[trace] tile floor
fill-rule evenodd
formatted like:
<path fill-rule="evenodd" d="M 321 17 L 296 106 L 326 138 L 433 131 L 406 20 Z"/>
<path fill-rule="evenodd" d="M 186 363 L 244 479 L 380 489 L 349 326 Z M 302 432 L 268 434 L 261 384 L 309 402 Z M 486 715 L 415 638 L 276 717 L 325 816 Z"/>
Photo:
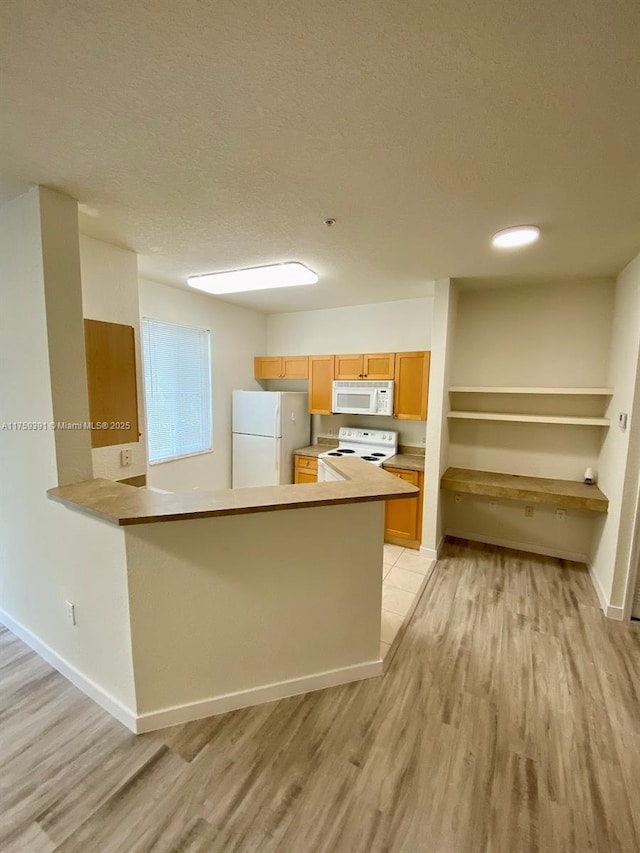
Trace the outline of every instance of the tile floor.
<path fill-rule="evenodd" d="M 383 660 L 388 663 L 390 659 L 389 653 L 402 626 L 413 613 L 421 592 L 435 564 L 435 560 L 421 557 L 418 551 L 384 543 L 383 566 L 382 615 L 380 653 Z"/>

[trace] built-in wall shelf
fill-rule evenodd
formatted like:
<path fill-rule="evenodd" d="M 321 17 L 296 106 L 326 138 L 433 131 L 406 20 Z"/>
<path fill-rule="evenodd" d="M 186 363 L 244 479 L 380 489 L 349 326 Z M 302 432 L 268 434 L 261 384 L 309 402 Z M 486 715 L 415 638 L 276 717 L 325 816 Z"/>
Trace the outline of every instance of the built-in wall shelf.
<path fill-rule="evenodd" d="M 604 513 L 608 511 L 608 499 L 596 485 L 589 485 L 579 481 L 553 479 L 457 468 L 447 468 L 441 479 L 441 487 L 446 490 L 461 493 L 480 495 L 538 504 L 546 504 L 565 509 L 578 509 Z"/>
<path fill-rule="evenodd" d="M 527 414 L 452 410 L 448 413 L 448 417 L 461 419 L 499 421 L 530 423 L 563 424 L 608 427 L 610 423 L 609 419 L 601 417 L 593 417 Z"/>
<path fill-rule="evenodd" d="M 450 386 L 449 391 L 453 393 L 511 394 L 516 395 L 571 395 L 594 396 L 612 396 L 614 389 L 602 387 L 519 387 L 497 386 Z"/>

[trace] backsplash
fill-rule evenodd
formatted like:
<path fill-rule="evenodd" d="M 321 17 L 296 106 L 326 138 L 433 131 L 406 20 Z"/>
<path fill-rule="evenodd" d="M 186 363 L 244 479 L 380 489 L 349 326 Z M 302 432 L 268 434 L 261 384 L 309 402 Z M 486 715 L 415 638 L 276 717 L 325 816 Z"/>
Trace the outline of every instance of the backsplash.
<path fill-rule="evenodd" d="M 345 426 L 383 430 L 392 430 L 398 432 L 399 444 L 420 447 L 425 447 L 426 427 L 426 421 L 410 421 L 381 416 L 349 415 L 343 414 L 339 415 L 312 415 L 311 422 L 313 443 L 320 437 L 336 438 L 340 427 Z"/>

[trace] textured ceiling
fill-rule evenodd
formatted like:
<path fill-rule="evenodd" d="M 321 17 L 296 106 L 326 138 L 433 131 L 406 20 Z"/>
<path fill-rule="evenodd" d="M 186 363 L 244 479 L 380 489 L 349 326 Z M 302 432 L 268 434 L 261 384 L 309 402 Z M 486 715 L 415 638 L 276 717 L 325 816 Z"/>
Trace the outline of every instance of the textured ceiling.
<path fill-rule="evenodd" d="M 2 109 L 0 191 L 6 198 L 37 182 L 67 192 L 98 214 L 81 216 L 83 232 L 138 251 L 143 276 L 181 285 L 188 274 L 295 259 L 318 271 L 321 283 L 313 287 L 238 296 L 234 301 L 271 312 L 417 297 L 438 277 L 599 276 L 617 273 L 640 249 L 640 2 L 636 0 L 446 0 L 296 2 L 292 0 L 155 0 L 150 4 L 123 0 L 4 0 L 1 10 Z M 489 237 L 496 229 L 518 223 L 538 223 L 544 234 L 537 246 L 505 255 L 489 248 Z M 338 220 L 331 229 L 322 224 L 327 216 Z"/>

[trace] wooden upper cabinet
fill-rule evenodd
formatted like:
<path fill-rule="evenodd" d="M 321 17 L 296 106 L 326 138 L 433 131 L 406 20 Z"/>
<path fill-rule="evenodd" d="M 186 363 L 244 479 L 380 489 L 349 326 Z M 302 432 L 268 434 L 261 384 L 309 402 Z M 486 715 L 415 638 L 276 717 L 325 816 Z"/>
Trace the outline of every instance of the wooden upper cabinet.
<path fill-rule="evenodd" d="M 363 356 L 360 354 L 349 354 L 345 355 L 335 355 L 335 374 L 334 378 L 337 380 L 358 380 L 362 378 L 363 368 Z"/>
<path fill-rule="evenodd" d="M 371 380 L 394 380 L 395 353 L 380 353 L 376 354 L 363 354 L 363 378 Z"/>
<path fill-rule="evenodd" d="M 101 447 L 138 442 L 138 409 L 134 327 L 87 319 L 84 323 L 88 389 L 90 419 L 94 425 L 91 435 L 91 447 Z M 97 423 L 109 425 L 105 428 L 95 429 Z"/>
<path fill-rule="evenodd" d="M 308 379 L 308 356 L 281 356 L 270 357 L 262 356 L 254 358 L 254 377 L 257 379 Z"/>
<path fill-rule="evenodd" d="M 395 354 L 395 375 L 394 416 L 399 419 L 426 420 L 427 410 L 429 379 L 430 352 L 403 352 Z"/>
<path fill-rule="evenodd" d="M 307 379 L 309 374 L 308 365 L 308 356 L 282 356 L 283 378 L 292 379 Z"/>
<path fill-rule="evenodd" d="M 394 371 L 395 353 L 379 353 L 377 354 L 351 354 L 335 356 L 335 379 L 344 380 L 358 380 L 362 379 L 379 380 L 394 380 Z"/>
<path fill-rule="evenodd" d="M 282 369 L 282 361 L 281 357 L 254 357 L 254 375 L 256 379 L 277 379 L 281 377 Z"/>
<path fill-rule="evenodd" d="M 322 356 L 309 356 L 309 412 L 317 414 L 332 414 L 332 385 L 334 377 L 334 363 L 335 359 L 333 355 L 324 355 Z"/>

